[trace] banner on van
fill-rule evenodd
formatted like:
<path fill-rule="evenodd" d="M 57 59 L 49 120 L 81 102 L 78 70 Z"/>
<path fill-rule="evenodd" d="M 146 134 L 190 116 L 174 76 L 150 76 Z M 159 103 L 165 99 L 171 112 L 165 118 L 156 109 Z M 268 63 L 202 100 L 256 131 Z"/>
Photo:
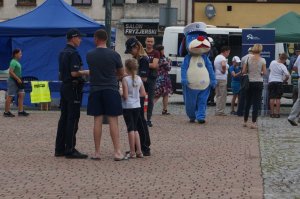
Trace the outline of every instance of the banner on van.
<path fill-rule="evenodd" d="M 139 35 L 157 35 L 158 33 L 158 23 L 124 23 L 124 34 L 126 35 L 130 35 L 134 36 Z"/>
<path fill-rule="evenodd" d="M 266 63 L 267 68 L 271 62 L 275 59 L 275 29 L 243 29 L 242 32 L 242 54 L 243 56 L 249 53 L 248 52 L 249 47 L 251 47 L 255 44 L 262 44 L 263 46 L 263 50 L 261 54 L 261 55 L 264 59 L 265 57 Z"/>

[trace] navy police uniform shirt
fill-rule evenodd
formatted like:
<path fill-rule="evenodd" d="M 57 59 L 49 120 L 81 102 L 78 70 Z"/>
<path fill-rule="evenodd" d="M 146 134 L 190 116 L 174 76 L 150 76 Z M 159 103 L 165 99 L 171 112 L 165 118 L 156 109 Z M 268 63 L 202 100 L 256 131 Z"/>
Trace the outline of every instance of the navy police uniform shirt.
<path fill-rule="evenodd" d="M 60 80 L 66 83 L 72 82 L 72 80 L 75 80 L 80 78 L 78 77 L 73 77 L 71 76 L 71 72 L 76 72 L 80 70 L 81 70 L 82 66 L 83 65 L 82 60 L 78 52 L 75 47 L 69 44 L 67 44 L 67 45 L 62 51 L 59 56 L 59 66 Z"/>

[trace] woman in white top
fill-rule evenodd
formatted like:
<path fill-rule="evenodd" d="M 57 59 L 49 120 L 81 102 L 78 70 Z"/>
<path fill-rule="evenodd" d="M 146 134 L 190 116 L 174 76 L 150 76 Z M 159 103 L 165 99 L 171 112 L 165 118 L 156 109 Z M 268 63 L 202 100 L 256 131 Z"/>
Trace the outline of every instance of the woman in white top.
<path fill-rule="evenodd" d="M 269 90 L 270 106 L 271 111 L 270 116 L 272 118 L 279 118 L 280 116 L 280 100 L 282 96 L 283 92 L 283 82 L 287 82 L 289 78 L 289 73 L 286 66 L 284 64 L 288 58 L 287 54 L 283 53 L 281 53 L 279 59 L 277 60 L 272 61 L 269 67 L 270 72 L 268 90 Z M 274 106 L 276 103 L 276 112 L 278 113 L 275 113 Z"/>
<path fill-rule="evenodd" d="M 248 72 L 249 82 L 249 87 L 246 92 L 246 104 L 244 116 L 244 127 L 247 127 L 247 123 L 251 106 L 253 106 L 252 113 L 252 123 L 249 127 L 255 129 L 257 128 L 256 120 L 257 122 L 258 112 L 261 104 L 261 100 L 263 85 L 263 75 L 265 75 L 267 71 L 266 70 L 266 60 L 260 56 L 261 51 L 262 53 L 263 46 L 260 44 L 255 44 L 252 48 L 252 52 L 253 54 L 249 56 L 243 66 L 243 74 L 247 74 Z"/>
<path fill-rule="evenodd" d="M 140 97 L 145 96 L 146 94 L 141 78 L 136 74 L 138 69 L 138 64 L 136 59 L 129 59 L 125 61 L 125 66 L 128 76 L 124 77 L 122 81 L 122 85 L 123 91 L 122 98 L 123 116 L 127 127 L 129 143 L 130 147 L 130 152 L 129 157 L 132 158 L 139 157 L 137 158 L 142 158 L 143 154 L 141 150 L 140 137 L 137 129 L 137 125 L 141 106 L 140 101 Z"/>

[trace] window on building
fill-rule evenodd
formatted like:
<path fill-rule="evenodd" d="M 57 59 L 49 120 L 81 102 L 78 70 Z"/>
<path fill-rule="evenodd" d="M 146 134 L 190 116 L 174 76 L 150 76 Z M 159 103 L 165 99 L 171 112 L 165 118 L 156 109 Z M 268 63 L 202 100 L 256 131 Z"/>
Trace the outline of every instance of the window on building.
<path fill-rule="evenodd" d="M 125 2 L 125 0 L 111 0 L 113 6 L 123 6 Z M 103 1 L 103 6 L 107 5 L 106 4 L 106 0 Z"/>
<path fill-rule="evenodd" d="M 0 6 L 3 6 L 3 0 L 0 0 Z"/>
<path fill-rule="evenodd" d="M 36 6 L 36 0 L 17 0 L 17 4 L 15 5 L 20 6 Z"/>
<path fill-rule="evenodd" d="M 158 3 L 158 0 L 137 0 L 137 3 Z"/>
<path fill-rule="evenodd" d="M 92 4 L 92 0 L 72 0 L 72 5 L 75 6 L 91 6 Z"/>

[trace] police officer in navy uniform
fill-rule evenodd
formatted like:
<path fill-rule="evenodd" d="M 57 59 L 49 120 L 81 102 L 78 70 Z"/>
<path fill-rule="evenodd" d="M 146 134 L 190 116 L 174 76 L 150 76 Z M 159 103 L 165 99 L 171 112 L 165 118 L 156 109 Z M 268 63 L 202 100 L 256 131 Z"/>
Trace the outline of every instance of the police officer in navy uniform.
<path fill-rule="evenodd" d="M 89 74 L 89 70 L 82 70 L 82 60 L 76 48 L 80 46 L 82 34 L 76 29 L 72 29 L 67 32 L 67 44 L 65 48 L 60 52 L 59 59 L 59 73 L 60 79 L 62 83 L 60 90 L 61 99 L 60 101 L 61 111 L 61 115 L 58 124 L 57 134 L 56 138 L 55 155 L 56 157 L 63 156 L 67 158 L 76 158 L 83 159 L 89 157 L 86 155 L 81 153 L 75 149 L 76 141 L 76 133 L 78 129 L 78 124 L 80 116 L 80 110 L 82 99 L 82 93 L 84 82 L 83 77 Z"/>

